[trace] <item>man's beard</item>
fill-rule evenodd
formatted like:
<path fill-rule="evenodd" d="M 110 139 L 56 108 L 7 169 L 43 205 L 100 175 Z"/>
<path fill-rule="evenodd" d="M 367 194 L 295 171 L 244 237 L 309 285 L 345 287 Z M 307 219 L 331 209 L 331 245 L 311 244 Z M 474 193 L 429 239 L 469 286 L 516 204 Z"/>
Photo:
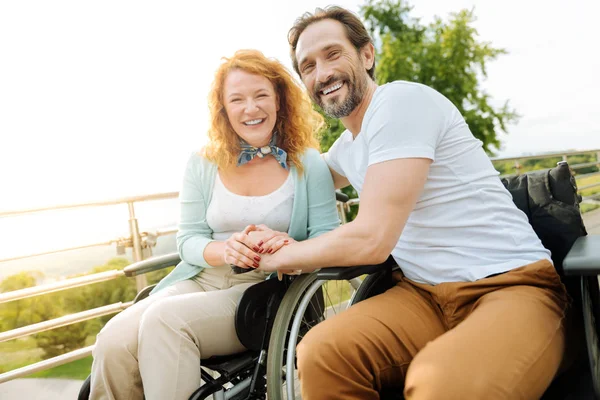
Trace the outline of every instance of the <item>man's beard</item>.
<path fill-rule="evenodd" d="M 313 97 L 315 101 L 329 117 L 336 118 L 341 118 L 349 116 L 360 103 L 362 101 L 367 84 L 356 85 L 357 81 L 355 76 L 352 77 L 346 74 L 341 74 L 333 77 L 323 84 L 318 85 L 313 93 Z M 335 82 L 342 82 L 346 84 L 348 93 L 344 99 L 326 102 L 322 100 L 321 90 L 333 84 Z"/>

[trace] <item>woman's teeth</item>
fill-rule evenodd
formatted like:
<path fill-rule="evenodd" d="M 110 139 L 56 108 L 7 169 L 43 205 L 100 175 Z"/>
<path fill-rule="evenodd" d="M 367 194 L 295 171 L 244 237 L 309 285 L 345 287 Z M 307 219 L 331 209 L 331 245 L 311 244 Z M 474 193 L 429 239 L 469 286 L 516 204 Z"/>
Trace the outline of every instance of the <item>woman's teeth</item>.
<path fill-rule="evenodd" d="M 256 125 L 262 122 L 263 122 L 264 119 L 257 119 L 253 120 L 244 122 L 245 125 Z"/>

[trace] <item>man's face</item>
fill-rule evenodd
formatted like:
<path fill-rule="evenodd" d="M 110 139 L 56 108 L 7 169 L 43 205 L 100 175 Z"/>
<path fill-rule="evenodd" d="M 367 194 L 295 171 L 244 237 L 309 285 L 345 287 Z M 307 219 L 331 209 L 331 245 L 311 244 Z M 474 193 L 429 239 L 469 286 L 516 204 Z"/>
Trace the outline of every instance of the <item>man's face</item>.
<path fill-rule="evenodd" d="M 348 39 L 343 25 L 336 20 L 326 19 L 310 25 L 303 31 L 299 38 L 296 49 L 296 57 L 301 78 L 314 102 L 322 108 L 327 115 L 336 118 L 347 117 L 361 102 L 367 87 L 369 78 L 361 56 Z"/>

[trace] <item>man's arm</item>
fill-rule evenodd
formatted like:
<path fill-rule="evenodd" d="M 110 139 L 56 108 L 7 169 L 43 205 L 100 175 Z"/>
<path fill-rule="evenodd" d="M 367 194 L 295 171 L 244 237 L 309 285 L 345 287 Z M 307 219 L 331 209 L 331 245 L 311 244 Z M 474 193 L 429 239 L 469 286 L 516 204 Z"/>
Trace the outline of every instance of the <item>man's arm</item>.
<path fill-rule="evenodd" d="M 350 185 L 350 183 L 346 177 L 338 173 L 333 169 L 329 166 L 329 170 L 333 179 L 335 189 L 340 189 L 346 187 Z"/>
<path fill-rule="evenodd" d="M 372 165 L 368 168 L 361 196 L 359 211 L 355 220 L 317 238 L 291 244 L 282 248 L 276 253 L 263 258 L 260 263 L 260 270 L 272 271 L 278 269 L 300 269 L 307 272 L 323 267 L 338 266 L 350 266 L 381 263 L 387 259 L 397 242 L 408 218 L 421 194 L 427 178 L 431 160 L 424 158 L 406 158 L 387 161 Z"/>
<path fill-rule="evenodd" d="M 328 157 L 331 154 L 327 153 L 322 153 L 321 156 L 325 161 L 327 164 L 331 175 L 333 179 L 335 189 L 340 189 L 351 185 L 347 178 L 339 173 L 333 168 L 331 166 L 328 161 Z"/>

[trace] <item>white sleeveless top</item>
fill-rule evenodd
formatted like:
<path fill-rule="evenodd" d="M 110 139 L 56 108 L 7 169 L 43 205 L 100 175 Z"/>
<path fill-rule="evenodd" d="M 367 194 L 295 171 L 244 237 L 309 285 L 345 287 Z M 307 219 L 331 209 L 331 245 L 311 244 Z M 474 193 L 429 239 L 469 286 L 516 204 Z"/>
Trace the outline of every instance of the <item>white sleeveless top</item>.
<path fill-rule="evenodd" d="M 207 222 L 213 231 L 213 240 L 227 240 L 233 233 L 242 231 L 249 224 L 264 224 L 275 231 L 287 232 L 290 224 L 294 197 L 294 182 L 290 172 L 284 183 L 274 191 L 264 196 L 244 196 L 233 193 L 225 187 L 217 172 L 212 197 L 206 215 Z"/>

